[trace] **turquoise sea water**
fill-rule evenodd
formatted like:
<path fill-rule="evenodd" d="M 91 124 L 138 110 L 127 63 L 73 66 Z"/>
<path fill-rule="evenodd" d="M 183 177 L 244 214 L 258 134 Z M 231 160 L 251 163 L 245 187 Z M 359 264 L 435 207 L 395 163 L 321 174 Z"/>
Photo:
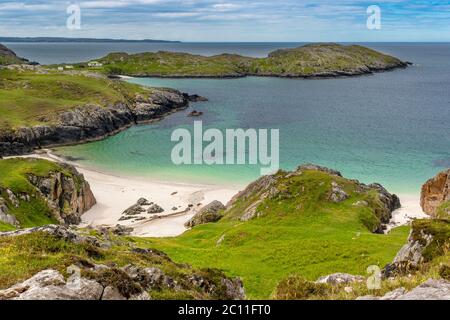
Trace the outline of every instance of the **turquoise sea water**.
<path fill-rule="evenodd" d="M 380 182 L 396 193 L 417 193 L 424 181 L 450 165 L 450 44 L 378 44 L 370 46 L 416 63 L 408 69 L 355 78 L 320 80 L 303 80 L 253 77 L 227 80 L 160 79 L 150 78 L 129 80 L 144 85 L 176 88 L 186 92 L 199 94 L 209 98 L 209 102 L 193 104 L 193 108 L 205 112 L 201 118 L 205 128 L 280 128 L 280 160 L 282 169 L 292 169 L 305 162 L 311 162 L 341 170 L 345 176 L 358 179 L 364 182 Z M 168 180 L 239 184 L 248 183 L 259 176 L 259 166 L 176 166 L 171 163 L 170 153 L 175 143 L 169 141 L 172 131 L 180 127 L 192 129 L 193 121 L 199 119 L 186 116 L 192 109 L 174 114 L 158 123 L 134 127 L 106 140 L 78 146 L 60 148 L 59 152 L 65 155 L 81 158 L 80 162 L 105 171 Z"/>

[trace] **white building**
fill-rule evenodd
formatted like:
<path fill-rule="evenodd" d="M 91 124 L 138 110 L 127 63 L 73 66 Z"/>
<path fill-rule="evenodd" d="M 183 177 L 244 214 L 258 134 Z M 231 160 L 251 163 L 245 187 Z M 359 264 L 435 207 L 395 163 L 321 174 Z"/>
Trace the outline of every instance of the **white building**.
<path fill-rule="evenodd" d="M 92 61 L 88 63 L 88 66 L 91 67 L 102 67 L 103 64 L 96 61 Z"/>

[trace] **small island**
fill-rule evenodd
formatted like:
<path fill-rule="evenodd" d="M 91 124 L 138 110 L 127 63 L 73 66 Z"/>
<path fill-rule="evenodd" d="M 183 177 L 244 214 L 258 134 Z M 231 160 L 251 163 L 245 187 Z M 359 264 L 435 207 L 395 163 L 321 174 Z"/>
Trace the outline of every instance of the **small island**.
<path fill-rule="evenodd" d="M 311 44 L 292 49 L 282 49 L 272 52 L 265 58 L 255 58 L 232 54 L 224 54 L 212 56 L 204 56 L 185 53 L 169 52 L 162 51 L 154 53 L 150 52 L 136 54 L 118 53 L 112 53 L 96 61 L 95 65 L 89 62 L 79 64 L 75 67 L 83 69 L 88 68 L 113 76 L 122 75 L 137 77 L 207 78 L 229 78 L 251 76 L 261 76 L 295 78 L 322 78 L 355 76 L 407 67 L 408 63 L 393 57 L 359 45 L 325 44 Z"/>

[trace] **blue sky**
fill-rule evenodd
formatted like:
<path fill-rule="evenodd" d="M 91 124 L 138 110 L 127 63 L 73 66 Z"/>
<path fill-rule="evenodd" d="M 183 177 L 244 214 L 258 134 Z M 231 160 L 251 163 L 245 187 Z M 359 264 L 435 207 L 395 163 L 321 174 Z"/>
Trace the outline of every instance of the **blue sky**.
<path fill-rule="evenodd" d="M 277 1 L 257 0 L 136 0 L 84 0 L 77 1 L 49 0 L 13 1 L 4 0 L 0 2 L 0 36 L 53 36 L 76 37 L 95 37 L 141 39 L 145 38 L 190 41 L 386 41 L 450 41 L 450 1 L 364 0 L 281 0 Z M 369 5 L 378 5 L 382 11 L 382 30 L 368 30 L 366 26 L 367 16 L 366 10 Z M 66 10 L 70 4 L 79 4 L 81 8 L 81 30 L 68 30 L 66 26 L 67 15 Z"/>

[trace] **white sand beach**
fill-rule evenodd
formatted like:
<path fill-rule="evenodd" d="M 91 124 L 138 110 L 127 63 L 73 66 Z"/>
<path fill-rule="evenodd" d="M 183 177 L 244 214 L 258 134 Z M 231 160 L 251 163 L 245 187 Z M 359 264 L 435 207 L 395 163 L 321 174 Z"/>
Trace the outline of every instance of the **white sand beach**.
<path fill-rule="evenodd" d="M 35 154 L 24 156 L 68 163 L 76 167 L 89 183 L 97 201 L 96 205 L 82 216 L 82 226 L 114 226 L 118 224 L 134 227 L 133 235 L 145 237 L 168 237 L 180 235 L 187 230 L 184 225 L 199 209 L 213 201 L 218 200 L 225 204 L 239 191 L 239 187 L 226 187 L 210 185 L 152 181 L 133 177 L 123 177 L 105 173 L 81 166 L 77 163 L 62 159 L 53 154 L 47 149 Z M 135 204 L 140 198 L 144 198 L 161 206 L 165 211 L 157 215 L 144 213 L 141 216 L 147 219 L 135 222 L 131 220 L 119 221 L 126 209 Z M 193 205 L 191 210 L 185 212 L 189 205 Z"/>
<path fill-rule="evenodd" d="M 390 222 L 387 226 L 386 232 L 388 232 L 394 228 L 400 226 L 408 224 L 411 221 L 415 219 L 420 219 L 429 218 L 429 216 L 424 213 L 420 205 L 420 194 L 398 194 L 402 207 L 392 213 L 392 218 Z"/>

